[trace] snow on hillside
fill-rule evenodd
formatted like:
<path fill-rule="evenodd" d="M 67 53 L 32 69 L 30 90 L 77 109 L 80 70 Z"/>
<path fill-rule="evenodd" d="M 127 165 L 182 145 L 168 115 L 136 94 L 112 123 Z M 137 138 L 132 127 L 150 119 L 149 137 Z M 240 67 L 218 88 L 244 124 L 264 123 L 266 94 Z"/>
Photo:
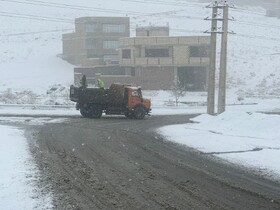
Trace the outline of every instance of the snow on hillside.
<path fill-rule="evenodd" d="M 133 37 L 136 25 L 164 25 L 169 24 L 171 35 L 203 35 L 202 32 L 210 28 L 210 21 L 202 20 L 206 17 L 211 15 L 211 10 L 204 7 L 208 4 L 203 4 L 179 0 L 159 1 L 141 0 L 137 1 L 119 0 L 84 0 L 80 1 L 68 0 L 62 0 L 58 2 L 50 0 L 40 1 L 27 0 L 19 2 L 15 1 L 1 1 L 0 21 L 2 25 L 0 40 L 0 71 L 1 75 L 0 86 L 0 92 L 11 88 L 16 91 L 31 90 L 38 94 L 46 93 L 53 85 L 58 84 L 69 86 L 73 81 L 73 66 L 60 59 L 58 55 L 62 53 L 62 34 L 74 31 L 74 19 L 83 16 L 131 16 L 131 34 Z M 279 67 L 280 41 L 278 37 L 280 30 L 279 19 L 265 17 L 263 9 L 259 8 L 251 8 L 247 9 L 230 9 L 230 15 L 234 17 L 236 21 L 230 22 L 230 29 L 238 34 L 229 36 L 228 67 L 228 86 L 233 94 L 248 96 L 268 95 L 279 96 L 280 71 Z"/>

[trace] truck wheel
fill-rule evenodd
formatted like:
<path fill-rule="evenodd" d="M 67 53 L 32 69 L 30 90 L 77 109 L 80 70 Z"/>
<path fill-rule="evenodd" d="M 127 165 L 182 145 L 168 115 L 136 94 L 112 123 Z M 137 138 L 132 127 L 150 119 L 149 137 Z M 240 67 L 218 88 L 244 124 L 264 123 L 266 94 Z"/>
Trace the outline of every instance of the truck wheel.
<path fill-rule="evenodd" d="M 134 114 L 132 113 L 125 113 L 125 116 L 128 118 L 133 119 L 134 118 Z"/>
<path fill-rule="evenodd" d="M 80 111 L 81 115 L 86 118 L 90 117 L 89 116 L 89 110 L 85 108 L 81 108 Z"/>
<path fill-rule="evenodd" d="M 90 117 L 93 118 L 101 118 L 102 114 L 102 110 L 101 109 L 92 107 L 91 110 Z"/>
<path fill-rule="evenodd" d="M 144 108 L 140 106 L 138 107 L 136 107 L 134 111 L 134 117 L 137 119 L 143 119 L 145 116 L 146 112 Z"/>

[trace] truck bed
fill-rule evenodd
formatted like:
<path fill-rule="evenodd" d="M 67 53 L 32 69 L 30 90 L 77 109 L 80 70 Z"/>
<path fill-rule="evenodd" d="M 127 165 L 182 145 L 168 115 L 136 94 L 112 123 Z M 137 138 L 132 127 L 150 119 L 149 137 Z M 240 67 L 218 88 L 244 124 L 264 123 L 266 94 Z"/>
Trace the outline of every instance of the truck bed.
<path fill-rule="evenodd" d="M 94 104 L 102 104 L 102 105 L 106 104 L 110 104 L 119 105 L 124 104 L 124 98 L 123 94 L 117 93 L 113 90 L 109 89 L 91 88 L 84 88 L 71 86 L 70 89 L 70 100 L 76 102 L 80 104 L 85 104 L 89 103 Z"/>

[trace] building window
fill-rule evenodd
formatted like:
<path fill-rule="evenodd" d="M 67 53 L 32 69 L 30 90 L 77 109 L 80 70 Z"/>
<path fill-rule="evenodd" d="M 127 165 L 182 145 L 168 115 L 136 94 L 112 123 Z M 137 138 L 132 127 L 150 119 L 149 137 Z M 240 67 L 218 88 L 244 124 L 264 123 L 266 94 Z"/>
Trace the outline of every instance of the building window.
<path fill-rule="evenodd" d="M 113 67 L 114 68 L 106 68 L 102 69 L 101 73 L 103 74 L 101 75 L 111 75 L 109 76 L 118 75 L 126 75 L 125 73 L 125 69 L 121 68 L 117 68 Z"/>
<path fill-rule="evenodd" d="M 109 64 L 119 64 L 118 59 L 118 55 L 104 55 L 103 57 L 104 63 Z"/>
<path fill-rule="evenodd" d="M 134 78 L 135 74 L 135 68 L 133 67 L 131 67 L 131 76 L 133 76 Z"/>
<path fill-rule="evenodd" d="M 103 41 L 103 49 L 117 49 L 119 46 L 119 42 L 117 41 Z"/>
<path fill-rule="evenodd" d="M 98 57 L 97 52 L 96 50 L 92 49 L 88 49 L 87 52 L 87 58 L 97 58 Z"/>
<path fill-rule="evenodd" d="M 95 49 L 96 47 L 96 43 L 94 39 L 86 39 L 86 49 Z"/>
<path fill-rule="evenodd" d="M 169 50 L 168 48 L 166 49 L 145 49 L 145 57 L 169 57 Z"/>
<path fill-rule="evenodd" d="M 122 52 L 122 58 L 125 59 L 130 59 L 131 57 L 131 50 L 129 49 L 123 49 Z"/>
<path fill-rule="evenodd" d="M 97 24 L 93 23 L 86 23 L 85 28 L 86 32 L 89 33 L 95 32 L 97 28 Z"/>
<path fill-rule="evenodd" d="M 103 25 L 103 32 L 108 33 L 124 33 L 125 31 L 125 25 L 121 24 L 123 25 L 104 24 Z"/>
<path fill-rule="evenodd" d="M 189 46 L 190 57 L 210 57 L 210 45 L 201 45 L 199 46 Z"/>

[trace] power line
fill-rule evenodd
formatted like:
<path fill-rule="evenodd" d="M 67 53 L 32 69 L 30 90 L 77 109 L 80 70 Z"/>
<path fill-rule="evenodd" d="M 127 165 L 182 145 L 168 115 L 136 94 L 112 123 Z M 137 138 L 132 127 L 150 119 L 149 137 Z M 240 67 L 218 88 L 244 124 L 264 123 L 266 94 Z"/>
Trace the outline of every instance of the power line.
<path fill-rule="evenodd" d="M 242 46 L 247 46 L 256 48 L 267 49 L 276 51 L 280 50 L 280 47 L 276 46 L 273 47 L 269 46 L 271 47 L 261 45 L 257 45 L 245 43 L 242 43 Z M 248 49 L 247 47 L 246 49 Z"/>
<path fill-rule="evenodd" d="M 9 17 L 17 18 L 28 19 L 38 20 L 47 21 L 58 22 L 69 23 L 73 24 L 74 22 L 72 20 L 68 19 L 61 18 L 57 18 L 46 16 L 29 15 L 27 14 L 14 13 L 0 12 L 0 16 Z M 203 31 L 188 30 L 175 28 L 171 30 L 182 32 L 191 32 L 200 33 Z M 130 28 L 133 30 L 133 27 Z"/>
<path fill-rule="evenodd" d="M 46 21 L 58 22 L 69 23 L 73 24 L 74 22 L 73 20 L 62 18 L 58 18 L 43 16 L 39 16 L 24 14 L 14 13 L 0 12 L 0 16 L 10 17 L 17 18 L 30 19 Z M 279 27 L 275 25 L 262 24 L 258 24 L 253 22 L 241 21 L 237 21 L 243 24 L 258 26 L 263 27 L 273 27 L 277 29 L 279 28 L 280 30 L 280 27 Z M 247 37 L 252 38 L 265 39 L 267 40 L 268 39 L 276 41 L 279 41 L 279 39 L 260 36 L 252 36 L 239 34 L 239 36 Z M 196 19 L 201 20 L 203 19 L 199 17 L 185 16 L 173 16 L 177 18 L 181 18 Z M 174 31 L 185 32 L 192 32 L 199 33 L 202 31 L 197 31 L 181 29 L 173 29 Z M 159 13 L 149 14 L 151 17 L 151 15 L 155 15 L 158 17 L 157 15 L 161 15 L 166 14 L 168 15 L 168 12 L 162 12 L 164 13 Z M 9 0 L 13 2 L 19 2 L 17 1 Z M 0 0 L 1 1 L 8 1 L 6 0 Z M 39 2 L 43 2 L 41 1 L 36 1 Z M 168 11 L 171 12 L 175 12 L 173 11 Z"/>
<path fill-rule="evenodd" d="M 14 13 L 0 12 L 0 16 L 10 17 L 26 19 L 41 20 L 45 21 L 58 22 L 69 23 L 73 24 L 74 22 L 73 20 L 67 19 L 57 18 L 44 16 L 40 16 L 24 14 Z"/>
<path fill-rule="evenodd" d="M 268 24 L 262 24 L 254 22 L 247 21 L 235 20 L 231 23 L 237 23 L 241 24 L 254 26 L 268 28 L 276 29 L 280 29 L 280 26 Z M 194 16 L 167 16 L 169 17 L 164 16 L 160 18 L 164 18 L 168 18 L 185 19 L 200 20 L 204 20 L 203 19 L 202 17 Z M 157 18 L 161 17 L 159 16 L 157 16 L 157 14 L 154 15 Z M 142 18 L 140 17 L 135 17 L 135 19 L 138 18 Z M 153 15 L 149 15 L 149 16 L 153 16 Z M 168 15 L 167 13 L 166 15 Z"/>
<path fill-rule="evenodd" d="M 43 6 L 48 7 L 70 9 L 88 11 L 113 13 L 122 14 L 126 13 L 124 14 L 139 15 L 144 13 L 131 11 L 127 11 L 112 9 L 106 9 L 90 7 L 80 6 L 78 5 L 62 4 L 50 2 L 38 1 L 26 1 L 24 2 L 16 0 L 0 0 L 0 1 L 12 3 L 26 4 L 30 5 Z"/>
<path fill-rule="evenodd" d="M 31 35 L 35 34 L 48 33 L 62 32 L 69 31 L 73 31 L 73 29 L 59 29 L 61 30 L 57 30 L 41 31 L 25 32 L 20 33 L 6 34 L 1 34 L 1 36 L 5 36 L 7 37 L 14 36 L 18 36 Z"/>
<path fill-rule="evenodd" d="M 280 26 L 267 24 L 259 24 L 255 22 L 244 21 L 236 20 L 237 23 L 241 23 L 242 24 L 255 26 L 269 28 L 280 29 Z"/>
<path fill-rule="evenodd" d="M 176 3 L 172 3 L 158 0 L 157 1 L 149 0 L 121 0 L 124 1 L 134 2 L 143 3 L 152 3 L 157 4 L 172 5 L 185 6 L 189 6 L 189 4 Z M 280 26 L 267 24 L 259 24 L 255 22 L 241 21 L 237 20 L 239 23 L 244 24 L 257 26 L 262 27 L 268 27 L 273 28 L 280 29 Z M 265 16 L 265 14 L 263 13 L 254 12 L 247 10 L 239 8 L 233 8 L 234 10 L 238 12 L 242 12 L 248 14 L 248 13 L 253 14 L 262 15 L 260 16 Z M 179 18 L 186 19 L 184 18 L 197 19 L 202 19 L 198 17 L 184 16 L 175 16 L 173 17 Z M 199 7 L 201 6 L 196 6 Z M 168 15 L 167 13 L 166 15 Z"/>
<path fill-rule="evenodd" d="M 37 0 L 27 0 L 24 2 L 17 0 L 0 0 L 1 1 L 3 1 L 13 3 L 28 4 L 33 5 L 46 6 L 60 8 L 64 8 L 80 10 L 95 11 L 111 13 L 125 14 L 123 13 L 134 15 L 142 15 L 144 16 L 153 14 L 147 13 L 121 10 L 111 9 L 98 8 L 85 6 L 68 4 L 62 4 L 58 3 L 41 1 Z M 205 6 L 198 3 L 199 4 L 194 4 L 188 3 L 188 4 L 176 2 L 170 2 L 159 0 L 144 0 L 146 1 L 140 0 L 121 0 L 124 1 L 132 2 L 145 3 L 158 4 L 165 5 L 182 6 L 197 7 L 202 8 Z M 254 12 L 240 8 L 235 8 L 235 11 L 240 12 L 260 15 L 262 16 L 266 15 L 264 13 L 260 13 Z"/>
<path fill-rule="evenodd" d="M 145 1 L 141 0 L 122 0 L 120 1 L 131 2 L 146 4 L 144 3 L 158 4 L 163 5 L 180 6 L 184 6 L 195 7 L 204 8 L 204 5 L 198 4 L 194 4 L 188 3 L 188 4 L 176 2 L 171 2 L 156 0 L 143 0 Z"/>
<path fill-rule="evenodd" d="M 261 27 L 267 27 L 271 28 L 280 29 L 280 26 L 268 24 L 259 24 L 255 22 L 244 21 L 236 20 L 234 21 L 236 22 L 247 25 L 251 25 Z M 164 13 L 161 14 L 164 14 L 168 16 L 168 18 L 172 18 L 185 19 L 194 19 L 201 20 L 204 18 L 192 16 L 182 16 L 177 15 L 175 16 L 171 16 L 167 13 L 162 12 Z M 152 3 L 159 2 L 164 2 L 162 1 L 154 1 L 146 0 L 148 1 L 132 0 L 134 1 L 143 3 L 148 2 Z M 241 10 L 244 12 L 249 13 L 247 12 L 254 14 L 258 14 L 264 16 L 264 14 L 260 13 L 251 12 L 248 10 Z M 156 13 L 155 13 L 154 16 L 158 16 L 156 15 L 161 13 Z M 180 12 L 182 10 L 180 10 L 176 12 Z M 124 1 L 129 1 L 127 0 L 121 0 Z M 148 15 L 151 16 L 153 15 Z M 185 5 L 187 5 L 186 3 Z"/>
<path fill-rule="evenodd" d="M 138 15 L 134 18 L 146 17 L 149 16 L 166 17 L 167 14 L 168 16 L 168 13 L 172 13 L 175 11 L 170 11 L 159 13 L 147 13 L 131 11 L 120 10 L 112 9 L 103 9 L 99 8 L 87 7 L 77 5 L 61 4 L 50 2 L 39 1 L 33 0 L 26 0 L 30 2 L 24 2 L 16 0 L 0 0 L 1 1 L 16 3 L 34 5 L 39 6 L 52 7 L 57 8 L 70 9 L 88 11 L 94 11 L 110 13 L 124 14 L 127 15 L 127 14 L 134 15 Z M 171 18 L 182 18 L 199 19 L 203 19 L 202 17 L 200 18 L 201 17 L 182 16 L 170 15 L 167 17 Z"/>
<path fill-rule="evenodd" d="M 234 34 L 237 36 L 249 38 L 255 38 L 264 40 L 279 41 L 280 41 L 280 39 L 278 38 L 270 37 L 260 36 L 254 35 L 240 34 Z"/>
<path fill-rule="evenodd" d="M 262 16 L 265 16 L 265 13 L 255 12 L 241 8 L 242 7 L 236 7 L 232 8 L 234 11 L 242 13 L 248 14 L 248 13 Z"/>
<path fill-rule="evenodd" d="M 239 36 L 249 38 L 254 38 L 266 40 L 279 41 L 280 41 L 280 39 L 275 37 L 269 37 L 254 35 L 241 34 L 237 33 L 238 34 L 233 34 L 233 36 Z M 188 30 L 184 29 L 174 28 L 175 29 L 171 29 L 173 30 L 181 32 L 192 32 L 199 33 L 202 31 L 194 30 Z"/>
<path fill-rule="evenodd" d="M 128 11 L 112 9 L 104 9 L 91 7 L 87 7 L 78 5 L 62 4 L 50 2 L 46 2 L 37 0 L 27 0 L 24 2 L 16 0 L 0 0 L 1 1 L 18 3 L 25 4 L 29 4 L 41 6 L 45 6 L 61 8 L 74 9 L 82 10 L 99 11 L 114 13 L 119 13 L 124 14 L 122 13 L 137 15 L 135 14 L 139 15 L 133 18 L 139 18 L 149 16 L 164 17 L 168 16 L 168 18 L 171 18 L 186 19 L 184 18 L 201 20 L 203 19 L 202 17 L 188 16 L 180 15 L 182 16 L 174 15 L 170 15 L 170 13 L 179 12 L 177 11 L 170 11 L 158 13 L 141 13 L 133 11 Z M 253 22 L 241 21 L 237 21 L 243 24 L 252 25 L 263 27 L 267 27 L 280 28 L 279 26 L 266 24 L 258 24 Z M 170 3 L 163 1 L 149 1 L 151 0 L 146 1 L 134 0 L 134 1 L 142 3 L 163 3 L 169 5 L 174 5 L 174 3 Z M 175 3 L 177 5 L 187 5 L 189 4 Z M 248 12 L 248 10 L 245 11 Z M 122 0 L 125 1 L 127 0 Z M 178 10 L 181 11 L 183 10 Z"/>
<path fill-rule="evenodd" d="M 171 28 L 172 31 L 185 32 L 195 33 L 199 33 L 203 34 L 204 31 L 200 30 L 202 31 L 198 30 L 188 30 L 176 28 Z"/>
<path fill-rule="evenodd" d="M 203 20 L 203 17 L 194 16 L 178 15 L 174 15 L 174 13 L 182 12 L 185 10 L 171 10 L 173 11 L 168 11 L 156 13 L 153 13 L 145 15 L 136 16 L 132 17 L 133 19 L 149 17 L 162 17 L 160 18 L 165 17 L 166 19 L 168 15 L 168 18 L 185 19 L 187 18 L 188 19 L 194 19 Z"/>
<path fill-rule="evenodd" d="M 120 13 L 122 14 L 123 12 L 131 14 L 146 14 L 142 12 L 138 12 L 126 10 L 127 11 L 115 9 L 110 9 L 98 8 L 85 6 L 77 5 L 56 3 L 52 2 L 47 2 L 36 0 L 24 0 L 30 2 L 35 2 L 43 4 L 48 4 L 52 5 L 63 6 L 75 9 L 78 8 L 88 10 L 92 10 L 96 11 L 97 10 L 111 12 L 109 13 L 113 12 Z"/>
<path fill-rule="evenodd" d="M 145 3 L 160 4 L 169 5 L 186 6 L 190 6 L 189 4 L 177 3 L 172 3 L 164 1 L 156 0 L 158 1 L 150 0 L 121 0 L 124 1 L 132 2 Z M 241 21 L 237 20 L 239 23 L 244 24 L 257 26 L 262 27 L 268 27 L 273 28 L 280 29 L 280 27 L 276 25 L 264 24 L 260 24 L 253 22 L 245 21 Z M 244 9 L 240 7 L 236 8 L 237 7 L 233 8 L 235 11 L 244 13 L 248 14 L 253 14 L 258 15 L 265 16 L 265 13 L 254 12 L 249 10 Z M 179 18 L 186 19 L 184 18 L 197 19 L 202 19 L 198 17 L 184 16 L 174 16 L 175 18 Z M 201 6 L 198 6 L 196 3 L 195 6 L 191 6 L 194 7 L 200 7 L 201 9 Z"/>

